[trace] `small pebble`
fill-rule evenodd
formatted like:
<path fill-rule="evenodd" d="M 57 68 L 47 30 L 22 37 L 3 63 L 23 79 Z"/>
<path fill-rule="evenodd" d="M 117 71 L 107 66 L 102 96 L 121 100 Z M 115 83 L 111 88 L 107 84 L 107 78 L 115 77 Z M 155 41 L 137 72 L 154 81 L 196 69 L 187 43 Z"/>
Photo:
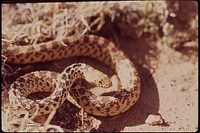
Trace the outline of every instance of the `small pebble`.
<path fill-rule="evenodd" d="M 163 123 L 164 121 L 160 115 L 153 115 L 151 113 L 145 121 L 145 123 L 153 126 L 158 125 L 164 124 Z"/>

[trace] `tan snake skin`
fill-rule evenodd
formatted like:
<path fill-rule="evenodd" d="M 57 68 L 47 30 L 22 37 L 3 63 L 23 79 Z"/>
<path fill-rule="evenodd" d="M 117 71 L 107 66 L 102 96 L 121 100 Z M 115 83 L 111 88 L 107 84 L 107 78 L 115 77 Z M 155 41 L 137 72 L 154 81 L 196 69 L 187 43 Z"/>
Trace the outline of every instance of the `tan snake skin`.
<path fill-rule="evenodd" d="M 62 105 L 70 91 L 72 96 L 81 107 L 88 113 L 99 116 L 110 116 L 117 115 L 127 110 L 136 103 L 139 97 L 141 89 L 139 76 L 134 65 L 124 53 L 120 49 L 116 48 L 113 42 L 109 41 L 102 37 L 93 35 L 85 35 L 77 40 L 75 37 L 66 37 L 63 41 L 66 45 L 61 44 L 58 40 L 50 41 L 45 43 L 23 46 L 19 46 L 5 42 L 2 42 L 2 54 L 6 57 L 8 62 L 19 64 L 29 64 L 37 62 L 41 62 L 77 56 L 81 56 L 90 57 L 100 61 L 115 71 L 120 81 L 120 87 L 114 96 L 97 96 L 93 94 L 84 87 L 79 85 L 75 82 L 77 78 L 82 78 L 98 86 L 107 87 L 111 85 L 108 77 L 104 74 L 83 63 L 76 63 L 68 67 L 59 75 L 52 72 L 45 71 L 39 72 L 33 72 L 17 79 L 11 86 L 9 93 L 10 104 L 15 108 L 23 108 L 33 113 L 37 108 L 31 109 L 37 106 L 39 110 L 39 115 L 48 113 Z M 48 97 L 41 100 L 32 101 L 26 98 L 28 94 L 38 91 L 49 91 L 54 92 Z M 75 88 L 71 88 L 73 83 L 75 84 Z"/>

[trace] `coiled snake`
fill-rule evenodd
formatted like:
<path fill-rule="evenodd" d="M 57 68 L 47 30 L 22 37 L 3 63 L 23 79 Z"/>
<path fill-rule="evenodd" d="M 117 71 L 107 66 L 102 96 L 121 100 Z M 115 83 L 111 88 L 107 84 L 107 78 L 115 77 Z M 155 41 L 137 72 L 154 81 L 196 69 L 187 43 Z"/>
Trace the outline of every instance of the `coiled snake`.
<path fill-rule="evenodd" d="M 78 78 L 84 79 L 97 86 L 103 87 L 105 88 L 111 86 L 111 82 L 107 76 L 101 72 L 96 70 L 90 66 L 83 63 L 76 63 L 69 66 L 60 74 L 48 71 L 40 71 L 32 72 L 18 78 L 11 86 L 9 92 L 9 96 L 10 104 L 15 108 L 23 108 L 31 113 L 38 109 L 38 115 L 50 113 L 53 109 L 57 109 L 69 97 L 73 98 L 79 104 L 76 106 L 80 106 L 88 113 L 99 116 L 112 116 L 117 115 L 129 109 L 133 105 L 135 104 L 139 97 L 140 93 L 140 80 L 134 65 L 122 51 L 115 46 L 113 42 L 109 41 L 102 37 L 94 35 L 84 35 L 77 40 L 75 37 L 67 37 L 62 40 L 66 45 L 61 44 L 58 40 L 50 41 L 49 42 L 31 45 L 21 46 L 14 45 L 6 42 L 2 42 L 2 54 L 6 57 L 8 62 L 19 64 L 28 64 L 38 62 L 50 61 L 58 59 L 80 56 L 90 57 L 100 61 L 115 71 L 120 81 L 120 87 L 114 96 L 97 96 L 89 91 L 83 86 L 76 83 L 74 89 L 72 86 Z M 29 93 L 51 91 L 52 95 L 40 100 L 33 100 L 26 98 Z"/>

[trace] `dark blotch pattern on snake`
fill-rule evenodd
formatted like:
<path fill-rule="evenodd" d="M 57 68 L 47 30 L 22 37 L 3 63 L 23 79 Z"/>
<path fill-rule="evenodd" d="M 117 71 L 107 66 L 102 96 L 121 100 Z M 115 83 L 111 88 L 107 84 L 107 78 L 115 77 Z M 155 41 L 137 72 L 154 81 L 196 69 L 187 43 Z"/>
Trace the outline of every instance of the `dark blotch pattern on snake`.
<path fill-rule="evenodd" d="M 136 103 L 140 95 L 140 80 L 138 74 L 134 65 L 126 55 L 111 42 L 102 37 L 93 35 L 85 35 L 77 40 L 75 37 L 67 37 L 63 39 L 64 45 L 57 40 L 32 45 L 20 46 L 5 42 L 2 42 L 2 55 L 6 57 L 8 62 L 19 64 L 29 64 L 37 62 L 51 61 L 53 60 L 78 56 L 90 57 L 100 61 L 115 71 L 120 81 L 120 87 L 114 96 L 97 96 L 88 91 L 77 91 L 88 89 L 83 86 L 77 84 L 73 89 L 78 90 L 75 92 L 83 92 L 80 94 L 76 95 L 72 93 L 72 98 L 77 102 L 77 106 L 81 106 L 86 112 L 99 116 L 110 116 L 117 115 L 127 110 Z M 33 72 L 18 78 L 11 86 L 9 93 L 10 104 L 15 108 L 23 108 L 33 113 L 37 108 L 39 115 L 48 113 L 57 108 L 69 97 L 69 92 L 73 83 L 75 82 L 77 78 L 82 78 L 97 86 L 104 87 L 110 87 L 110 81 L 106 75 L 96 70 L 90 66 L 82 63 L 76 63 L 66 68 L 61 74 L 57 74 L 47 71 L 41 71 Z M 34 101 L 27 98 L 27 95 L 39 91 L 50 91 L 53 93 L 44 99 Z"/>

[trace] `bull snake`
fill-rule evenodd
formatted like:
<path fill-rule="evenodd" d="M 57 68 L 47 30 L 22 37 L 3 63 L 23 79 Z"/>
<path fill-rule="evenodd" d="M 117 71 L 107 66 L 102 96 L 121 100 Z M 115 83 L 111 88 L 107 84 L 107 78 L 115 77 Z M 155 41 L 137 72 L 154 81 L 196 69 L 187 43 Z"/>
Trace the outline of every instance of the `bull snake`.
<path fill-rule="evenodd" d="M 61 44 L 59 40 L 55 40 L 43 43 L 23 46 L 13 45 L 12 43 L 2 42 L 2 54 L 6 57 L 8 62 L 19 64 L 29 64 L 37 62 L 51 61 L 53 60 L 78 56 L 90 57 L 102 62 L 115 71 L 120 81 L 120 87 L 114 96 L 97 96 L 86 90 L 87 88 L 74 82 L 79 78 L 84 79 L 98 86 L 105 88 L 111 86 L 111 82 L 106 75 L 90 66 L 83 63 L 76 63 L 69 66 L 60 74 L 48 71 L 38 71 L 32 72 L 18 78 L 11 86 L 9 92 L 9 100 L 12 107 L 17 109 L 22 108 L 32 113 L 38 109 L 38 115 L 46 114 L 59 107 L 67 99 L 75 99 L 75 103 L 89 113 L 98 116 L 112 116 L 117 115 L 127 110 L 136 103 L 140 95 L 140 80 L 136 69 L 134 65 L 124 53 L 114 45 L 114 43 L 102 37 L 94 35 L 85 35 L 77 39 L 74 36 L 66 37 L 62 40 L 65 45 Z M 38 91 L 43 92 L 51 91 L 52 95 L 40 100 L 32 100 L 27 98 L 28 94 Z M 72 83 L 76 84 L 74 88 L 72 88 Z"/>

